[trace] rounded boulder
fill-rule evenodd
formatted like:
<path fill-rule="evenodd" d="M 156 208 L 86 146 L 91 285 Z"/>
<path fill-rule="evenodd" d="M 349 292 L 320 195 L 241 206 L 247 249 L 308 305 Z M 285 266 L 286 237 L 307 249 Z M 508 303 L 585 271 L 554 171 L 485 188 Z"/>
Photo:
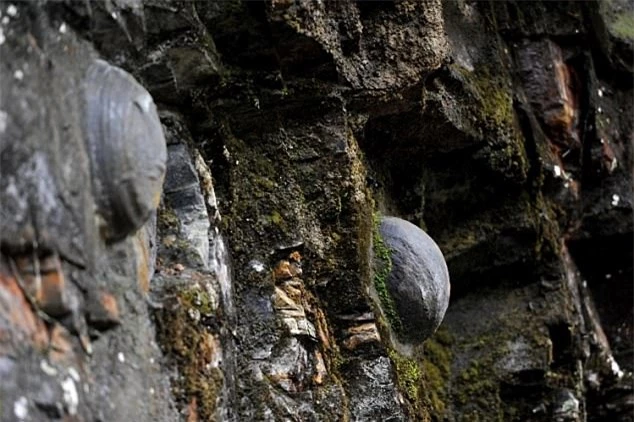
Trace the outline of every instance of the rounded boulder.
<path fill-rule="evenodd" d="M 88 70 L 84 83 L 84 127 L 88 151 L 90 156 L 93 185 L 98 212 L 105 224 L 102 231 L 107 241 L 118 240 L 134 232 L 146 222 L 159 203 L 166 167 L 167 152 L 165 139 L 155 105 L 151 96 L 129 73 L 102 60 L 95 60 Z"/>
<path fill-rule="evenodd" d="M 378 229 L 379 234 L 389 255 L 389 272 L 385 278 L 374 281 L 385 285 L 375 286 L 378 290 L 383 290 L 383 294 L 379 294 L 382 309 L 388 320 L 392 337 L 402 353 L 411 355 L 411 348 L 419 345 L 434 333 L 442 321 L 449 303 L 450 291 L 450 280 L 447 266 L 441 250 L 430 236 L 417 226 L 405 220 L 394 217 L 382 217 Z"/>

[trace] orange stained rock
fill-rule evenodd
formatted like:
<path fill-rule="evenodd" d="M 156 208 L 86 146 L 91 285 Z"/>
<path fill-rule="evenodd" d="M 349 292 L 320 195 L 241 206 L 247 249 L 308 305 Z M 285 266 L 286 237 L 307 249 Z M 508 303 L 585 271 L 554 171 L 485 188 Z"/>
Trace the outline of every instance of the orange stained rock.
<path fill-rule="evenodd" d="M 570 71 L 568 67 L 561 57 L 560 51 L 559 54 L 555 54 L 554 61 L 555 76 L 554 80 L 557 91 L 557 93 L 550 108 L 544 111 L 544 117 L 546 124 L 552 127 L 558 127 L 570 135 L 570 140 L 578 142 L 575 132 L 575 127 L 577 116 L 577 106 L 575 96 L 571 89 L 571 78 Z"/>
<path fill-rule="evenodd" d="M 206 332 L 201 338 L 198 346 L 198 350 L 199 354 L 198 359 L 199 370 L 204 371 L 208 365 L 214 361 L 214 358 L 220 355 L 221 346 L 217 338 L 216 338 L 211 334 Z"/>
<path fill-rule="evenodd" d="M 198 422 L 199 418 L 198 419 L 198 414 L 197 407 L 198 409 L 197 401 L 196 397 L 193 397 L 190 401 L 187 406 L 187 417 L 186 421 L 189 422 Z"/>
<path fill-rule="evenodd" d="M 328 332 L 328 328 L 325 316 L 321 310 L 317 308 L 315 322 L 316 320 L 316 329 L 318 337 L 323 347 L 327 350 L 331 348 Z"/>
<path fill-rule="evenodd" d="M 120 324 L 120 314 L 117 300 L 110 292 L 100 291 L 97 296 L 97 300 L 92 303 L 88 317 L 90 323 L 100 329 L 106 329 L 114 326 Z"/>
<path fill-rule="evenodd" d="M 282 310 L 293 310 L 299 312 L 303 317 L 304 313 L 303 307 L 290 298 L 284 290 L 279 288 L 280 287 L 275 287 L 275 293 L 273 299 L 273 305 L 275 309 Z"/>
<path fill-rule="evenodd" d="M 43 311 L 52 316 L 61 315 L 67 313 L 69 309 L 66 305 L 64 298 L 65 278 L 62 271 L 56 271 L 41 276 L 41 288 L 38 293 L 36 298 L 37 302 Z"/>
<path fill-rule="evenodd" d="M 15 258 L 16 269 L 18 272 L 20 282 L 28 295 L 33 298 L 40 309 L 51 316 L 59 316 L 68 313 L 69 309 L 66 303 L 64 294 L 65 286 L 65 279 L 59 258 L 56 254 L 41 258 L 29 255 L 24 255 L 19 257 Z"/>
<path fill-rule="evenodd" d="M 103 291 L 100 295 L 100 302 L 105 310 L 107 315 L 111 320 L 115 321 L 119 321 L 119 313 L 118 304 L 115 297 L 111 294 Z"/>
<path fill-rule="evenodd" d="M 301 275 L 302 271 L 300 267 L 295 263 L 292 263 L 287 260 L 281 260 L 277 265 L 274 270 L 274 278 L 277 280 L 284 280 L 292 278 Z"/>
<path fill-rule="evenodd" d="M 44 322 L 36 315 L 15 278 L 5 273 L 0 272 L 0 323 L 0 344 L 0 355 L 11 352 L 11 349 L 22 342 L 29 342 L 37 349 L 44 350 L 48 345 L 48 335 Z"/>
<path fill-rule="evenodd" d="M 74 357 L 73 342 L 72 337 L 68 330 L 59 324 L 55 324 L 50 330 L 49 351 L 49 356 L 52 362 L 61 363 L 69 363 L 73 361 Z"/>
<path fill-rule="evenodd" d="M 327 376 L 327 371 L 322 354 L 319 350 L 314 350 L 314 363 L 315 367 L 314 372 L 312 378 L 313 383 L 317 385 L 322 385 L 326 376 Z"/>
<path fill-rule="evenodd" d="M 284 286 L 283 285 L 284 290 L 291 299 L 298 303 L 302 301 L 303 297 L 302 290 L 290 285 L 286 282 Z"/>
<path fill-rule="evenodd" d="M 291 272 L 291 265 L 289 261 L 283 260 L 278 263 L 274 270 L 274 278 L 277 280 L 282 280 L 292 278 L 293 276 Z"/>
<path fill-rule="evenodd" d="M 150 262 L 150 257 L 149 242 L 146 231 L 142 227 L 134 237 L 133 241 L 136 258 L 137 282 L 141 291 L 146 294 L 149 290 L 150 279 L 152 275 L 149 274 Z"/>

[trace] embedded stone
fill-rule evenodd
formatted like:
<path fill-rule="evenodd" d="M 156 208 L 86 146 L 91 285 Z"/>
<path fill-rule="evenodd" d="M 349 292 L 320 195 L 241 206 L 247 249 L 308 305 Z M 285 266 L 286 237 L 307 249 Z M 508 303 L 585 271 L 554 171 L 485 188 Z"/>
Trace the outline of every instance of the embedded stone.
<path fill-rule="evenodd" d="M 412 355 L 412 348 L 419 345 L 434 333 L 442 321 L 449 303 L 450 285 L 448 270 L 444 257 L 436 243 L 422 230 L 414 224 L 396 217 L 383 217 L 380 222 L 379 233 L 389 253 L 389 272 L 384 279 L 375 279 L 375 288 L 377 289 L 381 308 L 389 324 L 392 339 L 400 352 L 406 355 Z"/>
<path fill-rule="evenodd" d="M 142 226 L 158 206 L 166 167 L 166 144 L 160 121 L 151 95 L 127 72 L 102 60 L 95 60 L 88 70 L 84 82 L 85 113 L 83 117 L 84 130 L 91 163 L 92 181 L 98 213 L 104 222 L 102 232 L 105 239 L 111 241 L 122 239 Z"/>

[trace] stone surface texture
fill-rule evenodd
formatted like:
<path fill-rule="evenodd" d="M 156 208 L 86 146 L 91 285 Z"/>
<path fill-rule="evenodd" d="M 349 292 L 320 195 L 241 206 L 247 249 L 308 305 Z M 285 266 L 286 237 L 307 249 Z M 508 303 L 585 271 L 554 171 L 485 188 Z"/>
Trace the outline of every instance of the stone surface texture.
<path fill-rule="evenodd" d="M 0 13 L 0 421 L 366 421 L 631 421 L 633 408 L 632 353 L 634 349 L 632 272 L 634 9 L 629 1 L 313 1 L 191 1 L 187 0 L 1 1 Z M 375 216 L 396 216 L 423 229 L 442 249 L 451 278 L 451 301 L 439 330 L 424 342 L 416 359 L 402 354 L 386 339 L 386 321 L 372 299 Z M 91 150 L 96 134 L 86 122 L 86 112 L 113 119 L 100 136 L 120 136 L 101 153 Z M 154 101 L 164 137 L 143 117 L 148 93 Z M 117 83 L 102 77 L 85 84 L 96 62 L 124 78 Z M 152 156 L 166 163 L 162 195 L 154 191 L 159 184 Z M 120 192 L 114 214 L 103 193 Z M 114 90 L 110 97 L 84 95 L 94 90 Z"/>

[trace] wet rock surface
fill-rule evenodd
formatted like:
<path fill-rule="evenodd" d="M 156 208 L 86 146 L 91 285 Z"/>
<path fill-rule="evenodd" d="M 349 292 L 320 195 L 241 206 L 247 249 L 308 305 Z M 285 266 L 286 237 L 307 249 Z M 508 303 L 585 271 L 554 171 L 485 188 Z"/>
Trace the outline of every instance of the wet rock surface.
<path fill-rule="evenodd" d="M 145 1 L 47 2 L 0 2 L 0 376 L 0 420 L 360 420 L 438 420 L 571 421 L 628 420 L 632 412 L 632 115 L 632 5 L 627 2 L 429 2 Z M 429 233 L 444 252 L 452 282 L 452 299 L 440 329 L 423 344 L 418 360 L 400 354 L 386 338 L 386 322 L 368 292 L 374 281 L 372 254 L 376 215 L 396 215 Z M 104 103 L 132 118 L 110 151 L 93 155 L 94 133 L 86 130 L 86 110 L 97 120 L 107 117 Z M 156 103 L 165 143 L 151 119 L 142 118 L 146 90 Z M 119 68 L 117 83 L 101 77 L 84 81 L 97 68 Z M 159 198 L 155 169 L 166 159 L 165 185 Z M 105 133 L 121 131 L 106 118 Z M 119 166 L 118 153 L 130 160 Z"/>

